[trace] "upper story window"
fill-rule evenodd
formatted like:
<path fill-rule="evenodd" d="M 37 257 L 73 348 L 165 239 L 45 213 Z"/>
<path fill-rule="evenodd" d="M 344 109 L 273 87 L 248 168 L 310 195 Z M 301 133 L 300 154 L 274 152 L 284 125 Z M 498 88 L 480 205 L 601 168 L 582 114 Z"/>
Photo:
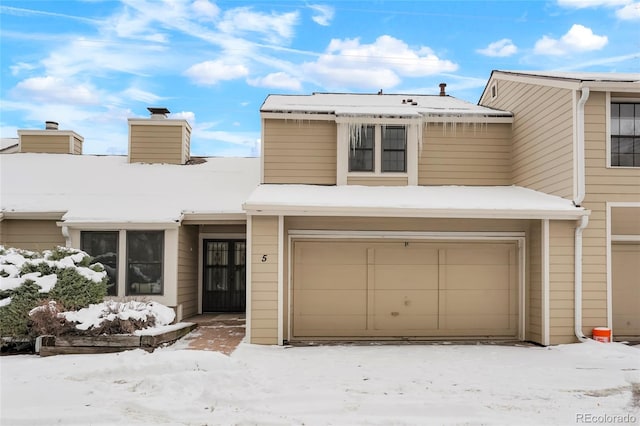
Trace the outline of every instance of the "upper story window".
<path fill-rule="evenodd" d="M 640 167 L 640 103 L 611 102 L 611 109 L 610 131 L 611 135 L 611 166 L 628 167 Z"/>
<path fill-rule="evenodd" d="M 384 126 L 382 129 L 382 172 L 406 172 L 406 130 L 405 126 Z"/>
<path fill-rule="evenodd" d="M 349 159 L 349 171 L 366 172 L 374 172 L 375 144 L 375 127 L 370 125 L 365 126 L 361 126 L 358 132 L 353 135 L 354 141 L 351 143 Z"/>
<path fill-rule="evenodd" d="M 403 125 L 363 125 L 351 133 L 349 148 L 349 172 L 394 173 L 407 173 L 407 127 Z"/>

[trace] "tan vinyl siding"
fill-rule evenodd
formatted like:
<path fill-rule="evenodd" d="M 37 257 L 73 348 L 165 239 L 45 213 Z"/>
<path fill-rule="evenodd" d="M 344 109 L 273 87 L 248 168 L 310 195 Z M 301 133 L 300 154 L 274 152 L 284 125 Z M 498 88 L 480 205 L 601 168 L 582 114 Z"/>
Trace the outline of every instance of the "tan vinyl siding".
<path fill-rule="evenodd" d="M 40 251 L 47 249 L 51 249 L 57 246 L 65 246 L 65 239 L 62 234 L 61 228 L 57 226 L 55 220 L 26 220 L 6 219 L 2 221 L 2 231 L 0 244 L 6 247 L 12 247 L 29 250 Z"/>
<path fill-rule="evenodd" d="M 266 216 L 251 216 L 251 240 L 251 323 L 247 325 L 250 327 L 251 343 L 260 344 L 277 344 L 278 332 L 278 217 Z"/>
<path fill-rule="evenodd" d="M 66 154 L 73 153 L 70 149 L 70 138 L 69 134 L 61 135 L 50 134 L 52 135 L 38 134 L 40 135 L 20 135 L 20 150 L 24 153 L 57 153 Z"/>
<path fill-rule="evenodd" d="M 179 228 L 178 253 L 178 278 L 177 301 L 178 305 L 182 305 L 182 312 L 183 318 L 188 318 L 198 313 L 198 256 L 199 251 L 198 244 L 198 226 L 186 225 Z"/>
<path fill-rule="evenodd" d="M 423 145 L 418 164 L 418 185 L 511 185 L 511 124 L 462 124 L 448 125 L 429 123 L 423 131 Z"/>
<path fill-rule="evenodd" d="M 189 127 L 184 125 L 183 130 L 183 136 L 184 140 L 182 144 L 182 161 L 185 163 L 190 160 L 190 144 L 191 132 Z"/>
<path fill-rule="evenodd" d="M 640 202 L 640 168 L 607 168 L 607 130 L 606 117 L 608 106 L 605 92 L 591 92 L 585 107 L 585 150 L 586 196 L 582 206 L 591 211 L 588 227 L 584 231 L 583 306 L 583 322 L 585 335 L 590 335 L 593 327 L 607 325 L 607 257 L 606 202 Z M 632 219 L 625 211 L 612 208 L 612 235 L 634 227 L 627 221 Z M 638 92 L 634 97 L 640 97 Z"/>
<path fill-rule="evenodd" d="M 271 184 L 285 183 L 290 184 L 323 184 L 332 185 L 336 183 L 337 124 L 331 121 L 307 121 L 264 119 L 263 124 L 263 139 L 262 149 L 264 168 L 264 183 Z"/>
<path fill-rule="evenodd" d="M 612 235 L 640 235 L 640 207 L 613 207 L 611 210 L 611 231 Z"/>
<path fill-rule="evenodd" d="M 640 336 L 640 282 L 638 278 L 640 274 L 640 243 L 612 243 L 612 305 L 613 311 L 612 315 L 613 331 L 616 340 L 638 340 Z"/>
<path fill-rule="evenodd" d="M 347 184 L 350 185 L 379 186 L 406 186 L 408 183 L 408 177 L 391 177 L 382 175 L 382 176 L 371 177 L 349 176 L 347 179 Z"/>
<path fill-rule="evenodd" d="M 182 164 L 183 142 L 183 126 L 180 122 L 175 125 L 158 125 L 130 124 L 130 162 L 157 163 Z"/>
<path fill-rule="evenodd" d="M 77 155 L 81 155 L 83 151 L 83 140 L 79 138 L 74 136 L 73 139 L 73 151 L 72 153 Z"/>
<path fill-rule="evenodd" d="M 238 224 L 216 225 L 210 224 L 208 225 L 200 225 L 200 232 L 203 234 L 211 233 L 214 234 L 246 234 L 246 224 Z"/>
<path fill-rule="evenodd" d="M 571 90 L 518 82 L 498 80 L 498 95 L 496 99 L 485 99 L 482 104 L 514 113 L 512 155 L 512 183 L 521 186 L 571 199 L 573 195 L 573 95 Z"/>
<path fill-rule="evenodd" d="M 526 310 L 527 314 L 526 335 L 526 340 L 535 342 L 543 343 L 543 329 L 542 276 L 542 225 L 540 221 L 532 221 L 528 238 L 528 281 L 526 291 Z"/>
<path fill-rule="evenodd" d="M 550 221 L 549 226 L 549 312 L 550 344 L 559 344 L 575 342 L 577 340 L 574 333 L 574 251 L 575 243 L 574 237 L 575 223 L 571 221 Z"/>

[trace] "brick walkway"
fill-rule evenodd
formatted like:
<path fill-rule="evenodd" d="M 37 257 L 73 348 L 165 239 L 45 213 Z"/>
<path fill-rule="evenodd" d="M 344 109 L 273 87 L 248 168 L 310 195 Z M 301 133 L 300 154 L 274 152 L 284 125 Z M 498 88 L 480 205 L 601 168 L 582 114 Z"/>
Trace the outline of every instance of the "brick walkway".
<path fill-rule="evenodd" d="M 183 321 L 196 323 L 198 328 L 181 339 L 188 344 L 188 349 L 211 351 L 217 351 L 229 355 L 232 353 L 245 336 L 245 314 L 204 314 L 186 319 Z"/>

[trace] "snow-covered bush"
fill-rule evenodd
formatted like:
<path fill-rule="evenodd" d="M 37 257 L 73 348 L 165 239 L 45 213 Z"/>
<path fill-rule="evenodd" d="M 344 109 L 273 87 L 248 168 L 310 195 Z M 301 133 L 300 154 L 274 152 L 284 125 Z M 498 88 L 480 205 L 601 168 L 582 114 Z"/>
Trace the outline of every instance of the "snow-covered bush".
<path fill-rule="evenodd" d="M 106 294 L 107 276 L 101 264 L 90 265 L 91 259 L 87 253 L 75 249 L 60 247 L 54 250 L 46 250 L 41 253 L 0 246 L 0 336 L 17 338 L 32 337 L 38 333 L 30 328 L 32 323 L 28 313 L 44 301 L 55 300 L 67 309 L 73 310 L 101 302 Z"/>

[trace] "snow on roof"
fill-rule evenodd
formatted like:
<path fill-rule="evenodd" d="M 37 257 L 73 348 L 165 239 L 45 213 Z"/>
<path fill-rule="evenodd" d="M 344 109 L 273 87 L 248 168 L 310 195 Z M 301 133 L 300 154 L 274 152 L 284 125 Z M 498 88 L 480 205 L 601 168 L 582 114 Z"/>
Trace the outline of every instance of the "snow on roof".
<path fill-rule="evenodd" d="M 420 117 L 447 115 L 445 116 L 459 115 L 511 117 L 511 113 L 481 106 L 449 96 L 426 95 L 388 94 L 379 95 L 375 94 L 314 93 L 310 95 L 269 95 L 261 107 L 261 112 L 285 112 L 334 114 L 338 116 L 373 116 Z"/>
<path fill-rule="evenodd" d="M 11 150 L 12 152 L 17 151 L 17 148 L 19 144 L 19 139 L 17 138 L 1 138 L 0 141 L 0 152 L 3 151 L 9 151 L 10 148 L 15 148 Z"/>
<path fill-rule="evenodd" d="M 163 223 L 180 221 L 183 214 L 243 214 L 242 204 L 259 183 L 259 158 L 207 158 L 203 164 L 181 165 L 128 163 L 127 156 L 101 156 L 54 154 L 31 154 L 23 153 L 0 155 L 0 211 L 5 214 L 16 213 L 65 212 L 63 219 L 67 222 L 156 222 Z"/>
<path fill-rule="evenodd" d="M 583 81 L 616 82 L 640 82 L 640 73 L 622 73 L 600 72 L 574 72 L 552 71 L 513 71 L 499 70 L 495 72 L 510 74 L 517 74 L 535 77 L 543 77 L 563 79 Z"/>
<path fill-rule="evenodd" d="M 517 186 L 486 187 L 478 186 L 396 186 L 390 187 L 376 186 L 260 185 L 250 196 L 244 206 L 247 211 L 263 212 L 278 211 L 302 214 L 393 216 L 442 217 L 540 218 L 573 218 L 586 214 L 586 210 L 574 206 L 572 201 Z"/>

